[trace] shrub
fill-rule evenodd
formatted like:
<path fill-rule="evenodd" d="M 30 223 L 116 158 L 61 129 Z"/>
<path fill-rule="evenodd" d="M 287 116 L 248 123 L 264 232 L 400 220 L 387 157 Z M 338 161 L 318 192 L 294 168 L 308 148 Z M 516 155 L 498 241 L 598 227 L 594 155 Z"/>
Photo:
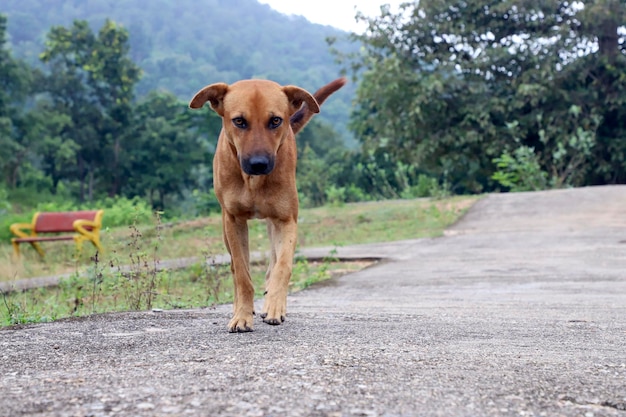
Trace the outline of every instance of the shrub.
<path fill-rule="evenodd" d="M 128 226 L 134 224 L 144 224 L 152 222 L 153 214 L 151 207 L 146 201 L 136 197 L 130 199 L 123 197 L 116 197 L 114 198 L 107 198 L 98 202 L 89 204 L 89 207 L 83 207 L 83 209 L 89 208 L 93 209 L 97 208 L 106 210 L 103 219 L 103 227 Z"/>
<path fill-rule="evenodd" d="M 346 201 L 346 187 L 339 187 L 332 185 L 327 188 L 325 192 L 327 201 L 330 205 L 339 206 L 343 205 Z"/>
<path fill-rule="evenodd" d="M 417 183 L 406 188 L 401 192 L 401 197 L 407 199 L 427 197 L 431 197 L 436 195 L 440 187 L 437 179 L 424 174 L 419 174 L 417 179 Z"/>
<path fill-rule="evenodd" d="M 541 190 L 547 188 L 547 173 L 541 169 L 538 157 L 534 152 L 534 148 L 526 146 L 519 146 L 512 154 L 507 151 L 503 152 L 501 156 L 493 160 L 498 169 L 491 177 L 503 186 L 509 188 L 512 192 Z"/>

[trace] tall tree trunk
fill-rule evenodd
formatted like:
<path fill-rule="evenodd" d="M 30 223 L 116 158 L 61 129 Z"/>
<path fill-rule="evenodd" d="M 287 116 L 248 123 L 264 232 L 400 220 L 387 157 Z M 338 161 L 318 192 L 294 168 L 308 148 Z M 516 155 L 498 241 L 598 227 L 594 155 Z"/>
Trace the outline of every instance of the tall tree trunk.
<path fill-rule="evenodd" d="M 588 6 L 590 13 L 587 18 L 588 19 L 587 26 L 591 28 L 598 40 L 598 48 L 599 55 L 607 60 L 610 64 L 614 63 L 616 58 L 620 52 L 619 37 L 617 32 L 619 27 L 623 25 L 626 17 L 625 6 L 622 4 L 623 0 L 601 0 Z"/>
<path fill-rule="evenodd" d="M 598 38 L 599 52 L 600 56 L 606 58 L 609 63 L 614 63 L 619 52 L 618 33 L 617 34 L 618 26 L 617 21 L 613 20 L 607 20 L 600 27 L 600 31 L 598 34 Z"/>

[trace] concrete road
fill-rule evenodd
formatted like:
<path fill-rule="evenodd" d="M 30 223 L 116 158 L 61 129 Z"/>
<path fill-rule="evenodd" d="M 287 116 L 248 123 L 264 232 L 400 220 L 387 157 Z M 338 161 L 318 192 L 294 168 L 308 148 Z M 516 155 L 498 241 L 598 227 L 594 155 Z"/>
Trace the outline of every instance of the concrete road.
<path fill-rule="evenodd" d="M 626 185 L 531 193 L 492 195 L 478 202 L 460 222 L 449 229 L 444 237 L 340 248 L 341 257 L 381 257 L 382 263 L 290 296 L 288 319 L 282 326 L 268 326 L 257 320 L 255 333 L 229 334 L 226 328 L 232 306 L 203 310 L 113 314 L 0 331 L 0 415 L 81 416 L 519 416 L 626 416 Z M 307 252 L 307 256 L 327 255 L 328 249 Z"/>

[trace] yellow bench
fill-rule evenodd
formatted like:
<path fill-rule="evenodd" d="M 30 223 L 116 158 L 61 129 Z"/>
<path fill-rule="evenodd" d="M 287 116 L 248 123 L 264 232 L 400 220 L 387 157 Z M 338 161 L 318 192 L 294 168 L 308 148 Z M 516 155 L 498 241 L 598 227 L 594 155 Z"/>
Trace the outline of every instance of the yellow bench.
<path fill-rule="evenodd" d="M 35 213 L 31 223 L 15 223 L 10 226 L 10 231 L 17 237 L 11 239 L 15 256 L 19 258 L 20 254 L 19 245 L 22 243 L 29 243 L 43 258 L 44 252 L 38 243 L 49 241 L 74 240 L 78 251 L 82 250 L 82 243 L 89 240 L 101 253 L 103 250 L 100 241 L 99 233 L 102 225 L 103 210 L 97 210 L 95 211 L 55 212 L 39 212 Z M 69 233 L 74 231 L 74 234 L 58 234 L 61 233 Z M 43 234 L 53 234 L 55 235 L 41 236 Z"/>

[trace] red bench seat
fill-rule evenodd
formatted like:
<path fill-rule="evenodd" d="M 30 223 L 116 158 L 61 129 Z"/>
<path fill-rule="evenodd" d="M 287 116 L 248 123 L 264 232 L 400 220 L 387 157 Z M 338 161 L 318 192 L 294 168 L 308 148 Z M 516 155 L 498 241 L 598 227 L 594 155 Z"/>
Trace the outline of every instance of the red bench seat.
<path fill-rule="evenodd" d="M 69 240 L 74 240 L 78 251 L 81 251 L 83 241 L 91 241 L 97 249 L 102 251 L 99 235 L 102 223 L 103 210 L 96 210 L 92 211 L 56 212 L 36 212 L 31 223 L 17 223 L 10 226 L 10 230 L 16 237 L 11 239 L 16 257 L 20 256 L 19 243 L 30 243 L 37 252 L 43 257 L 45 253 L 38 244 L 38 242 Z M 39 234 L 56 234 L 54 235 L 42 236 Z M 71 234 L 59 234 L 61 233 L 73 233 Z"/>

